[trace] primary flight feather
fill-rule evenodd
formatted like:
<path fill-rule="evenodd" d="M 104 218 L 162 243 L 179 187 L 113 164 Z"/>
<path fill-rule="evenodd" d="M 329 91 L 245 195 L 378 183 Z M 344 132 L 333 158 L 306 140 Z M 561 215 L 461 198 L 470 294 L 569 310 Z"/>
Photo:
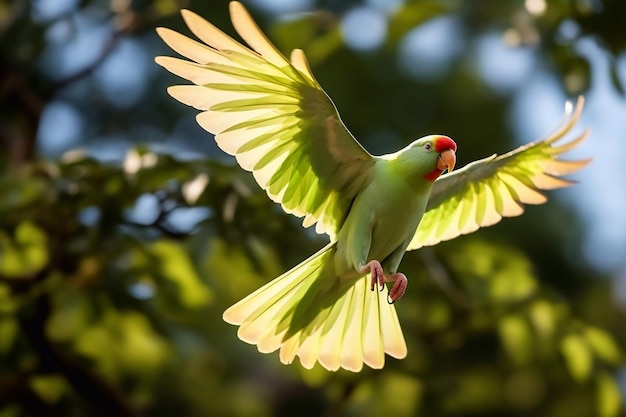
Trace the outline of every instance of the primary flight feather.
<path fill-rule="evenodd" d="M 156 63 L 194 84 L 169 87 L 168 91 L 174 98 L 201 111 L 196 118 L 200 126 L 212 133 L 221 149 L 235 157 L 242 168 L 252 172 L 258 184 L 287 212 L 303 218 L 303 227 L 316 226 L 316 232 L 329 234 L 330 243 L 306 260 L 225 310 L 223 320 L 239 326 L 238 337 L 266 353 L 278 350 L 281 362 L 289 364 L 298 356 L 303 367 L 310 368 L 319 362 L 325 369 L 359 371 L 364 364 L 374 368 L 383 368 L 386 354 L 401 360 L 408 352 L 393 303 L 403 296 L 409 280 L 397 270 L 405 251 L 445 241 L 523 212 L 523 204 L 540 204 L 546 200 L 539 190 L 558 188 L 571 184 L 559 177 L 583 167 L 588 161 L 563 162 L 556 157 L 575 146 L 587 136 L 585 131 L 565 145 L 555 146 L 555 142 L 571 131 L 582 111 L 583 101 L 580 97 L 574 109 L 569 103 L 559 127 L 546 138 L 503 155 L 484 158 L 454 172 L 457 146 L 448 136 L 433 135 L 420 138 L 396 153 L 375 157 L 362 147 L 343 124 L 335 107 L 313 75 L 302 50 L 293 50 L 289 60 L 272 45 L 240 2 L 230 2 L 231 22 L 249 49 L 194 13 L 183 9 L 182 17 L 201 43 L 166 28 L 157 29 L 159 35 L 174 50 L 189 60 L 157 56 Z M 386 294 L 386 282 L 394 283 Z"/>

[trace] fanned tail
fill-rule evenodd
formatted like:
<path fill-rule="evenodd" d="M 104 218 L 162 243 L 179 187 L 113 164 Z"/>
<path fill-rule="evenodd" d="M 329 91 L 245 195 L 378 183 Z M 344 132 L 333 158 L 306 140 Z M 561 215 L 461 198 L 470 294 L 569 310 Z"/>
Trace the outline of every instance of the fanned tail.
<path fill-rule="evenodd" d="M 325 368 L 332 371 L 342 368 L 355 372 L 361 371 L 364 363 L 375 370 L 384 367 L 385 353 L 400 360 L 407 355 L 406 345 L 394 306 L 387 303 L 386 292 L 370 291 L 368 275 L 354 279 L 340 279 L 335 276 L 333 263 L 335 244 L 331 243 L 306 260 L 246 297 L 225 311 L 222 318 L 227 322 L 239 326 L 238 337 L 245 342 L 256 345 L 260 352 L 267 353 L 280 349 L 280 361 L 288 365 L 298 356 L 303 367 L 311 369 L 317 361 Z"/>

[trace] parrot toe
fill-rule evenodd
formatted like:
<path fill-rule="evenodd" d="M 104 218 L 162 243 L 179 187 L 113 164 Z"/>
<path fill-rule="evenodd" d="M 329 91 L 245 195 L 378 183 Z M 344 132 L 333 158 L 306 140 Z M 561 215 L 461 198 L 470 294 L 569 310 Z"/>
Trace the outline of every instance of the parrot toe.
<path fill-rule="evenodd" d="M 387 300 L 389 304 L 393 304 L 403 296 L 408 286 L 408 279 L 404 274 L 400 273 L 396 273 L 387 278 L 389 281 L 393 281 L 394 283 L 387 296 Z"/>
<path fill-rule="evenodd" d="M 361 272 L 366 272 L 371 271 L 371 291 L 375 291 L 374 290 L 377 283 L 379 287 L 379 291 L 383 291 L 385 288 L 385 278 L 383 269 L 379 261 L 375 260 L 372 260 L 365 265 L 361 268 Z"/>

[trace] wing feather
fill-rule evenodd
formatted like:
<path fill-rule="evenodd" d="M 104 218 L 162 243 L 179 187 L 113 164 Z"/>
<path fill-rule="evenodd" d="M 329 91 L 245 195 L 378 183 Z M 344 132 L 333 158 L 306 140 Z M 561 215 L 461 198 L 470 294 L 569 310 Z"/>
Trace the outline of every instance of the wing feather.
<path fill-rule="evenodd" d="M 476 196 L 473 190 L 473 184 L 469 183 L 469 189 L 468 198 L 461 199 L 459 207 L 461 211 L 461 213 L 459 220 L 458 229 L 459 230 L 466 234 L 477 230 L 478 226 L 475 221 L 476 205 Z"/>
<path fill-rule="evenodd" d="M 230 11 L 233 25 L 238 33 L 248 45 L 249 45 L 265 59 L 272 64 L 278 67 L 282 67 L 290 64 L 287 60 L 267 38 L 256 24 L 250 15 L 240 2 L 230 2 Z"/>
<path fill-rule="evenodd" d="M 583 168 L 591 160 L 565 161 L 558 159 L 562 153 L 570 150 L 582 142 L 588 135 L 587 129 L 572 140 L 556 147 L 555 142 L 564 137 L 571 131 L 578 121 L 584 105 L 584 100 L 580 96 L 575 107 L 568 101 L 563 117 L 555 130 L 543 139 L 499 156 L 495 155 L 469 164 L 463 168 L 441 177 L 434 184 L 426 211 L 414 236 L 409 245 L 408 250 L 436 244 L 496 223 L 503 217 L 510 217 L 522 214 L 524 210 L 524 204 L 541 204 L 547 201 L 546 196 L 540 191 L 561 188 L 573 183 L 560 177 Z"/>
<path fill-rule="evenodd" d="M 209 62 L 217 62 L 225 64 L 229 63 L 228 59 L 219 54 L 216 50 L 211 48 L 206 45 L 191 39 L 170 29 L 161 27 L 156 29 L 158 34 L 168 46 L 181 55 L 200 64 L 205 64 Z M 159 59 L 170 58 L 168 57 L 157 57 Z"/>
<path fill-rule="evenodd" d="M 303 225 L 307 227 L 314 225 L 317 233 L 328 233 L 333 240 L 355 196 L 368 180 L 374 159 L 355 139 L 343 124 L 334 105 L 315 80 L 302 50 L 293 50 L 289 60 L 269 41 L 239 2 L 230 2 L 231 19 L 235 30 L 250 47 L 246 47 L 196 14 L 187 10 L 181 12 L 186 24 L 202 43 L 168 29 L 160 28 L 156 31 L 171 48 L 193 62 L 171 57 L 157 57 L 156 62 L 174 74 L 191 81 L 194 85 L 173 86 L 167 89 L 170 95 L 181 102 L 202 111 L 197 117 L 198 124 L 213 134 L 219 147 L 235 158 L 243 168 L 253 173 L 255 179 L 273 201 L 280 203 L 286 212 L 303 218 Z"/>
<path fill-rule="evenodd" d="M 487 181 L 487 183 L 483 185 L 483 189 L 485 194 L 484 203 L 484 211 L 483 215 L 481 219 L 477 219 L 477 222 L 483 227 L 490 226 L 500 221 L 502 217 L 500 213 L 497 210 L 496 198 L 493 190 L 491 185 L 491 181 Z"/>
<path fill-rule="evenodd" d="M 219 51 L 235 51 L 247 56 L 255 57 L 254 53 L 249 49 L 245 47 L 209 22 L 197 14 L 189 10 L 182 10 L 181 13 L 185 22 L 194 35 L 206 44 Z"/>

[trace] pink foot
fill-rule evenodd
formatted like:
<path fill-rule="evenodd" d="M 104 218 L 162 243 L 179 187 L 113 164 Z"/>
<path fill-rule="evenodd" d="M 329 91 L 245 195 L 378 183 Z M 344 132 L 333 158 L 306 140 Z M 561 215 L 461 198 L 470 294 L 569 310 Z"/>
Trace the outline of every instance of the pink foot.
<path fill-rule="evenodd" d="M 388 294 L 387 298 L 388 304 L 393 304 L 403 296 L 408 286 L 408 280 L 406 276 L 402 273 L 395 273 L 388 277 L 387 280 L 394 283 Z"/>
<path fill-rule="evenodd" d="M 360 272 L 366 272 L 371 271 L 371 291 L 374 291 L 375 285 L 378 284 L 380 289 L 379 291 L 383 291 L 385 287 L 384 282 L 385 284 L 385 278 L 382 266 L 377 260 L 372 260 L 362 267 Z"/>

